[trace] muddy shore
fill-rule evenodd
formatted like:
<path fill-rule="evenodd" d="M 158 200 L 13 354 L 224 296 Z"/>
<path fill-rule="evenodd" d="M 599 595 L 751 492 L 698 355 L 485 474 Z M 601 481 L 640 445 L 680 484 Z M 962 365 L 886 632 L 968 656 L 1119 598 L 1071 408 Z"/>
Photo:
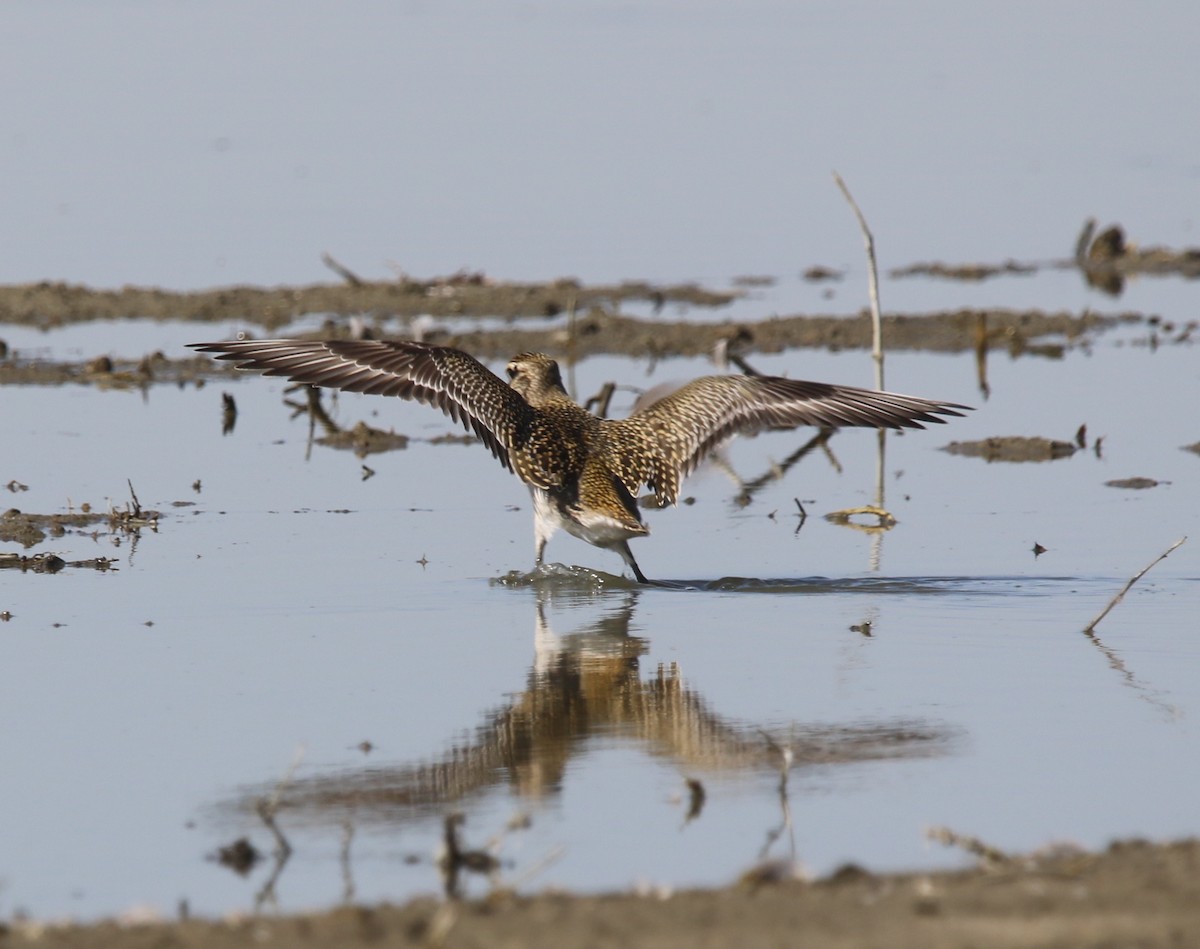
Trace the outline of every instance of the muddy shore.
<path fill-rule="evenodd" d="M 0 285 L 0 323 L 49 329 L 94 321 L 133 319 L 225 324 L 219 333 L 196 326 L 197 342 L 221 336 L 229 323 L 251 326 L 268 336 L 299 320 L 321 318 L 317 328 L 287 334 L 301 338 L 408 336 L 463 349 L 483 360 L 506 359 L 518 352 L 538 351 L 570 360 L 605 354 L 656 360 L 724 352 L 734 359 L 801 348 L 868 350 L 873 335 L 869 315 L 841 316 L 814 314 L 773 315 L 758 319 L 721 320 L 633 316 L 621 309 L 623 303 L 650 304 L 656 313 L 668 304 L 682 311 L 719 310 L 737 299 L 737 294 L 691 286 L 658 286 L 642 283 L 587 287 L 573 280 L 526 284 L 450 278 L 423 282 L 332 284 L 293 288 L 234 287 L 210 291 L 178 292 L 132 286 L 112 291 L 65 284 Z M 1190 335 L 1195 325 L 1173 326 L 1147 314 L 963 308 L 956 311 L 885 315 L 883 331 L 887 351 L 974 352 L 981 359 L 989 350 L 1059 359 L 1065 350 L 1117 326 L 1144 326 L 1149 340 Z M 160 351 L 137 353 L 93 352 L 73 361 L 58 361 L 10 347 L 0 334 L 0 385 L 86 384 L 104 388 L 138 388 L 157 383 L 196 383 L 237 374 L 235 369 L 202 356 L 173 357 Z"/>
<path fill-rule="evenodd" d="M 132 919 L 79 926 L 16 921 L 0 932 L 2 945 L 107 949 L 190 947 L 221 949 L 256 945 L 374 947 L 428 946 L 469 947 L 651 947 L 884 946 L 894 949 L 1069 947 L 1181 947 L 1194 944 L 1200 921 L 1200 840 L 1160 845 L 1138 842 L 1117 843 L 1100 855 L 1067 850 L 1046 857 L 1011 858 L 994 855 L 983 868 L 951 873 L 877 875 L 852 865 L 815 882 L 742 880 L 723 889 L 639 895 L 574 896 L 554 893 L 525 897 L 499 891 L 484 899 L 451 903 L 423 897 L 400 906 L 345 906 L 321 913 L 236 918 L 220 921 L 145 922 Z"/>
<path fill-rule="evenodd" d="M 95 947 L 226 947 L 255 945 L 374 946 L 768 946 L 789 945 L 921 947 L 1186 946 L 1200 934 L 1200 840 L 1164 844 L 1122 842 L 1099 854 L 1068 852 L 1040 858 L 991 857 L 985 866 L 955 873 L 882 875 L 851 866 L 816 882 L 741 880 L 719 890 L 587 896 L 554 893 L 522 897 L 500 890 L 483 899 L 452 902 L 427 897 L 396 906 L 345 906 L 323 912 L 219 920 L 113 920 L 82 926 L 16 918 L 0 922 L 0 946 Z M 47 329 L 93 320 L 129 319 L 244 322 L 269 334 L 303 317 L 320 315 L 326 322 L 309 336 L 339 336 L 427 316 L 456 320 L 452 331 L 435 323 L 423 331 L 428 340 L 460 347 L 488 360 L 531 349 L 575 357 L 606 353 L 658 358 L 709 353 L 721 344 L 743 357 L 804 347 L 866 349 L 871 343 L 867 316 L 790 315 L 755 320 L 698 322 L 638 318 L 622 312 L 621 305 L 720 309 L 736 299 L 735 293 L 634 283 L 592 288 L 570 280 L 534 285 L 493 283 L 472 274 L 439 280 L 333 284 L 299 288 L 233 288 L 187 294 L 142 287 L 103 291 L 60 283 L 0 288 L 0 328 L 6 323 Z M 887 348 L 976 352 L 981 364 L 988 350 L 1052 357 L 1100 332 L 1120 325 L 1144 327 L 1147 338 L 1189 335 L 1197 325 L 1167 326 L 1149 315 L 965 309 L 957 312 L 890 316 L 886 319 Z M 82 384 L 100 387 L 138 387 L 155 384 L 203 384 L 235 372 L 205 357 L 172 358 L 161 353 L 88 353 L 82 361 L 58 362 L 0 348 L 0 384 Z M 63 530 L 129 529 L 112 523 L 112 514 L 33 516 L 14 511 L 0 520 L 9 540 L 31 546 Z M 462 326 L 471 317 L 502 321 L 497 326 Z M 211 336 L 214 327 L 197 326 L 197 340 Z M 14 554 L 12 566 L 36 570 Z"/>

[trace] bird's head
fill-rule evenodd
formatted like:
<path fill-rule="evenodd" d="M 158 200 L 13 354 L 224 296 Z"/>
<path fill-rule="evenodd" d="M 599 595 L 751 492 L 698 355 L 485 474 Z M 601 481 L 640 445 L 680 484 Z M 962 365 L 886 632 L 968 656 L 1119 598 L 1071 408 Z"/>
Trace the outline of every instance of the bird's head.
<path fill-rule="evenodd" d="M 514 357 L 508 364 L 506 371 L 510 386 L 525 398 L 528 403 L 534 406 L 566 396 L 559 367 L 556 361 L 545 354 L 537 353 L 523 353 Z"/>

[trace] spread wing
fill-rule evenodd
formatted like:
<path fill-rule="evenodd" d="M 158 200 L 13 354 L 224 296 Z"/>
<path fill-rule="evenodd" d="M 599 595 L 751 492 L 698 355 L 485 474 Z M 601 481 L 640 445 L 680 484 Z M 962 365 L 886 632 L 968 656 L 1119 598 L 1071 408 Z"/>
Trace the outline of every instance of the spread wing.
<path fill-rule="evenodd" d="M 282 376 L 297 382 L 355 392 L 402 397 L 435 407 L 475 433 L 508 470 L 514 470 L 509 450 L 520 433 L 529 430 L 534 413 L 524 398 L 478 361 L 460 350 L 401 340 L 336 341 L 238 340 L 214 343 L 193 344 L 189 347 L 235 363 L 239 369 L 257 370 L 269 376 Z"/>
<path fill-rule="evenodd" d="M 620 423 L 620 440 L 648 447 L 646 468 L 632 474 L 655 490 L 661 504 L 675 503 L 680 482 L 723 441 L 737 434 L 750 434 L 769 428 L 793 428 L 801 425 L 903 428 L 923 428 L 925 423 L 944 423 L 944 416 L 961 416 L 968 406 L 875 390 L 767 376 L 728 376 L 699 377 Z"/>

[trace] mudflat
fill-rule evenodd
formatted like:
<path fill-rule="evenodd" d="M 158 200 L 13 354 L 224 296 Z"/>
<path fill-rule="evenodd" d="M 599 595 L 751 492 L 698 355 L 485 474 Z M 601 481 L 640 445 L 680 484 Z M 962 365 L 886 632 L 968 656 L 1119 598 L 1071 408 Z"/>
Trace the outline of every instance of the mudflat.
<path fill-rule="evenodd" d="M 1195 945 L 1200 937 L 1200 841 L 1193 839 L 1172 843 L 1120 842 L 1097 854 L 1067 850 L 1026 859 L 995 855 L 979 868 L 959 872 L 879 875 L 850 865 L 819 881 L 771 880 L 769 873 L 753 874 L 722 889 L 663 893 L 578 896 L 559 893 L 519 896 L 500 890 L 483 899 L 454 901 L 420 898 L 403 905 L 345 906 L 320 913 L 169 922 L 108 921 L 86 926 L 14 922 L 0 936 L 3 945 L 108 949 L 191 947 L 202 949 L 253 946 L 352 946 L 553 947 L 658 947 L 875 946 L 902 949 L 1068 947 L 1181 947 Z"/>

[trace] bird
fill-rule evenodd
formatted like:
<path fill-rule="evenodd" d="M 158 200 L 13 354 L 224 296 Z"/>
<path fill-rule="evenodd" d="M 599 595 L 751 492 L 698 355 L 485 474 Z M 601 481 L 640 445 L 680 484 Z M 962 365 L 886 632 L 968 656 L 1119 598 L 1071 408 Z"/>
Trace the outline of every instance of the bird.
<path fill-rule="evenodd" d="M 241 339 L 188 345 L 244 369 L 319 387 L 404 398 L 435 407 L 478 437 L 500 463 L 528 486 L 533 500 L 536 567 L 541 567 L 547 541 L 559 528 L 595 546 L 617 552 L 640 584 L 650 584 L 630 550 L 628 540 L 649 535 L 636 499 L 643 486 L 652 491 L 658 507 L 677 505 L 681 482 L 715 449 L 734 435 L 805 425 L 919 429 L 969 411 L 969 406 L 864 388 L 762 375 L 713 375 L 697 378 L 623 419 L 602 419 L 574 401 L 566 392 L 558 363 L 549 354 L 528 352 L 516 355 L 506 364 L 507 383 L 468 353 L 452 347 L 402 339 L 354 340 Z"/>

